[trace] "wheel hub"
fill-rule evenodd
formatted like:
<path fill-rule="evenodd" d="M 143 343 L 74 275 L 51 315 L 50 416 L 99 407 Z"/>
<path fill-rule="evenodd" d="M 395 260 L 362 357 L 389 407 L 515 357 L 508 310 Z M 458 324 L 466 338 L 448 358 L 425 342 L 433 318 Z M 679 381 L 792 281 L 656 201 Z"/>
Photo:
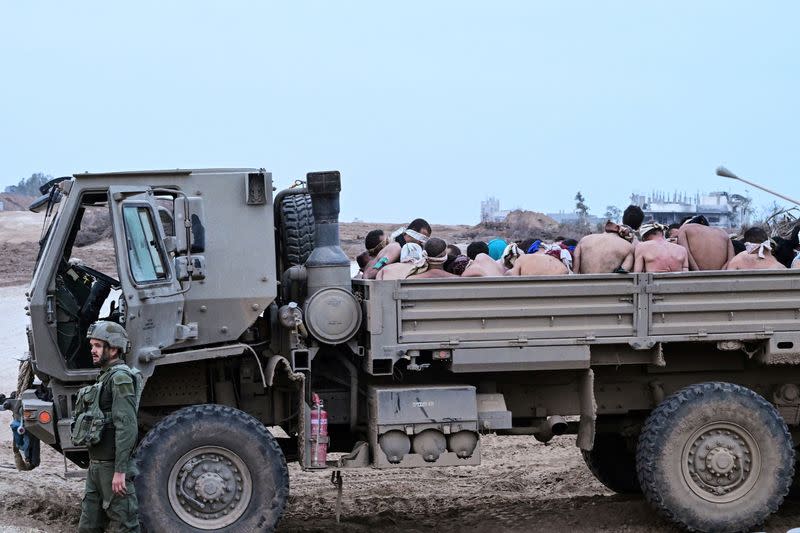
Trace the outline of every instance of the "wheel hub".
<path fill-rule="evenodd" d="M 220 475 L 216 473 L 203 473 L 197 480 L 195 484 L 195 493 L 198 498 L 205 502 L 213 502 L 219 499 L 223 494 L 223 490 L 228 488 Z"/>
<path fill-rule="evenodd" d="M 683 466 L 684 478 L 691 489 L 704 499 L 718 503 L 736 500 L 748 492 L 755 483 L 758 473 L 753 471 L 754 463 L 754 456 L 760 457 L 757 445 L 747 430 L 733 424 L 723 423 L 713 423 L 695 431 L 688 441 L 685 449 Z"/>
<path fill-rule="evenodd" d="M 249 470 L 240 458 L 232 451 L 217 447 L 203 447 L 191 451 L 185 455 L 175 464 L 170 475 L 169 484 L 170 503 L 177 514 L 188 524 L 199 529 L 210 530 L 219 529 L 236 521 L 246 510 L 252 494 L 252 484 Z"/>

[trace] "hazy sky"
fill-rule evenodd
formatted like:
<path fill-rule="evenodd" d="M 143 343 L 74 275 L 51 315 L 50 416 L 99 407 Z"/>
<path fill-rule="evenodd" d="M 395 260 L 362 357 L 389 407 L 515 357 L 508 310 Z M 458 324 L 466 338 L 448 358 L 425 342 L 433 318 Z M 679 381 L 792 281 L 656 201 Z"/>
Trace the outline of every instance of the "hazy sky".
<path fill-rule="evenodd" d="M 593 213 L 602 215 L 607 204 L 626 206 L 631 192 L 728 190 L 743 193 L 746 187 L 713 175 L 718 164 L 791 196 L 799 197 L 800 155 L 797 130 L 800 119 L 800 2 L 665 1 L 659 2 L 457 2 L 130 2 L 0 2 L 0 186 L 39 171 L 57 176 L 76 172 L 181 167 L 264 166 L 281 188 L 311 170 L 339 169 L 343 175 L 342 220 L 402 221 L 421 216 L 432 222 L 477 223 L 481 199 L 493 194 L 504 208 L 520 207 L 542 211 L 573 210 L 575 191 L 582 190 Z M 772 202 L 771 196 L 754 194 L 756 208 Z"/>

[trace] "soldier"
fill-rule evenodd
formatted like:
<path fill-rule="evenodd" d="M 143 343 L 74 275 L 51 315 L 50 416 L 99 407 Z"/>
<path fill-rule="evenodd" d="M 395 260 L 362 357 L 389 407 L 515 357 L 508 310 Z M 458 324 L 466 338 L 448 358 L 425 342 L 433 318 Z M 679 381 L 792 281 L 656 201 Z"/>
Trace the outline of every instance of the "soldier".
<path fill-rule="evenodd" d="M 107 321 L 98 321 L 88 328 L 87 337 L 90 341 L 93 365 L 101 367 L 101 371 L 95 384 L 81 389 L 78 394 L 72 431 L 73 444 L 87 446 L 90 459 L 80 517 L 79 533 L 112 532 L 139 532 L 138 505 L 132 478 L 137 472 L 131 454 L 138 438 L 137 411 L 142 386 L 139 372 L 128 367 L 122 358 L 128 350 L 129 343 L 126 331 L 121 325 Z"/>

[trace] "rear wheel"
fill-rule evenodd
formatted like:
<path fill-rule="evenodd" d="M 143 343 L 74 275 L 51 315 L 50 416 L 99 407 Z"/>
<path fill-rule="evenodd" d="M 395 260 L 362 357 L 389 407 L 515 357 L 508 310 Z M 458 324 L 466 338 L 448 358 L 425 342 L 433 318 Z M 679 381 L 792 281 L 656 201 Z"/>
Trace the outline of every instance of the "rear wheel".
<path fill-rule="evenodd" d="M 593 449 L 590 451 L 582 450 L 584 460 L 596 479 L 612 491 L 619 493 L 641 493 L 636 467 L 636 452 L 629 447 L 628 440 L 624 436 L 613 433 L 597 433 L 595 436 Z"/>
<path fill-rule="evenodd" d="M 140 473 L 136 480 L 137 497 L 140 503 L 140 517 L 147 531 L 224 531 L 273 531 L 284 511 L 289 491 L 288 470 L 282 453 L 275 439 L 258 420 L 240 410 L 218 405 L 198 405 L 179 410 L 158 423 L 142 441 L 136 453 Z"/>
<path fill-rule="evenodd" d="M 749 530 L 760 524 L 780 506 L 791 485 L 794 469 L 794 449 L 787 427 L 775 408 L 762 397 L 747 388 L 730 383 L 712 382 L 693 385 L 679 391 L 662 402 L 650 415 L 641 433 L 637 449 L 637 469 L 642 490 L 647 500 L 668 518 L 690 530 L 722 532 Z"/>

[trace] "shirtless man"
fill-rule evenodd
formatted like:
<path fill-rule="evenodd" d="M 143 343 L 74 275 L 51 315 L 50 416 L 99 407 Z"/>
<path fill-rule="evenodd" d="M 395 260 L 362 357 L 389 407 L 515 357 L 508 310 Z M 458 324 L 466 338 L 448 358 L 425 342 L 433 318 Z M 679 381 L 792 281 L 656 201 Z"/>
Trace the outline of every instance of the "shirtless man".
<path fill-rule="evenodd" d="M 411 279 L 439 278 L 452 277 L 459 277 L 454 274 L 445 271 L 443 267 L 448 258 L 448 247 L 445 241 L 439 238 L 430 238 L 426 243 L 424 249 L 427 255 L 427 261 L 428 269 L 424 272 L 420 274 L 415 274 L 408 277 Z"/>
<path fill-rule="evenodd" d="M 359 272 L 354 275 L 353 279 L 363 279 L 363 272 L 366 267 L 371 259 L 369 255 L 369 252 L 365 250 L 360 254 L 356 257 L 356 261 L 359 268 Z"/>
<path fill-rule="evenodd" d="M 393 233 L 393 240 L 401 246 L 407 243 L 416 243 L 423 246 L 432 233 L 431 225 L 426 220 L 418 218 L 410 222 L 406 228 L 402 228 Z"/>
<path fill-rule="evenodd" d="M 722 270 L 734 256 L 733 244 L 724 229 L 707 226 L 700 223 L 695 223 L 690 220 L 682 225 L 678 233 L 677 243 L 687 250 L 690 270 L 694 271 L 701 270 Z"/>
<path fill-rule="evenodd" d="M 565 275 L 569 273 L 567 266 L 561 261 L 550 255 L 543 253 L 521 254 L 516 260 L 512 268 L 506 272 L 506 275 L 515 276 L 556 275 Z"/>
<path fill-rule="evenodd" d="M 664 226 L 655 222 L 646 222 L 640 228 L 640 237 L 642 241 L 635 248 L 634 272 L 680 272 L 689 270 L 688 253 L 686 249 L 681 246 L 667 241 L 664 234 Z"/>
<path fill-rule="evenodd" d="M 623 211 L 622 224 L 623 224 L 628 226 L 634 230 L 638 230 L 643 222 L 644 218 L 644 214 L 641 208 L 635 205 L 630 205 Z"/>
<path fill-rule="evenodd" d="M 400 262 L 392 263 L 382 267 L 377 273 L 375 279 L 380 280 L 390 280 L 405 279 L 419 272 L 424 272 L 428 267 L 425 254 L 421 246 L 416 243 L 407 243 L 401 248 Z M 398 243 L 393 243 L 388 246 L 394 245 Z"/>
<path fill-rule="evenodd" d="M 464 277 L 482 277 L 503 276 L 507 270 L 503 266 L 493 259 L 487 254 L 483 253 L 479 253 L 465 269 L 461 276 Z"/>
<path fill-rule="evenodd" d="M 474 260 L 479 254 L 483 253 L 488 255 L 489 251 L 488 244 L 482 241 L 474 241 L 467 246 L 466 255 L 470 258 L 468 259 Z"/>
<path fill-rule="evenodd" d="M 463 255 L 463 253 L 460 248 L 456 245 L 452 244 L 448 244 L 450 245 L 447 245 L 446 250 L 447 255 L 453 258 L 460 256 L 458 255 Z"/>
<path fill-rule="evenodd" d="M 363 271 L 363 279 L 375 279 L 382 268 L 389 264 L 396 263 L 400 260 L 401 250 L 401 245 L 396 242 L 392 242 L 381 249 L 379 253 L 371 260 Z"/>
<path fill-rule="evenodd" d="M 599 273 L 610 273 L 619 270 L 630 271 L 634 263 L 634 247 L 631 241 L 622 235 L 629 235 L 623 230 L 620 234 L 619 226 L 609 221 L 606 225 L 604 233 L 587 235 L 580 240 L 573 254 L 573 271 L 580 274 Z"/>
<path fill-rule="evenodd" d="M 669 242 L 677 243 L 677 239 L 681 224 L 676 223 L 674 224 L 670 224 L 667 229 L 666 233 L 666 237 Z"/>
<path fill-rule="evenodd" d="M 747 270 L 786 269 L 786 266 L 780 263 L 772 254 L 773 246 L 773 241 L 770 240 L 765 230 L 758 227 L 752 227 L 747 230 L 744 235 L 746 250 L 736 255 L 727 265 L 726 270 Z"/>

